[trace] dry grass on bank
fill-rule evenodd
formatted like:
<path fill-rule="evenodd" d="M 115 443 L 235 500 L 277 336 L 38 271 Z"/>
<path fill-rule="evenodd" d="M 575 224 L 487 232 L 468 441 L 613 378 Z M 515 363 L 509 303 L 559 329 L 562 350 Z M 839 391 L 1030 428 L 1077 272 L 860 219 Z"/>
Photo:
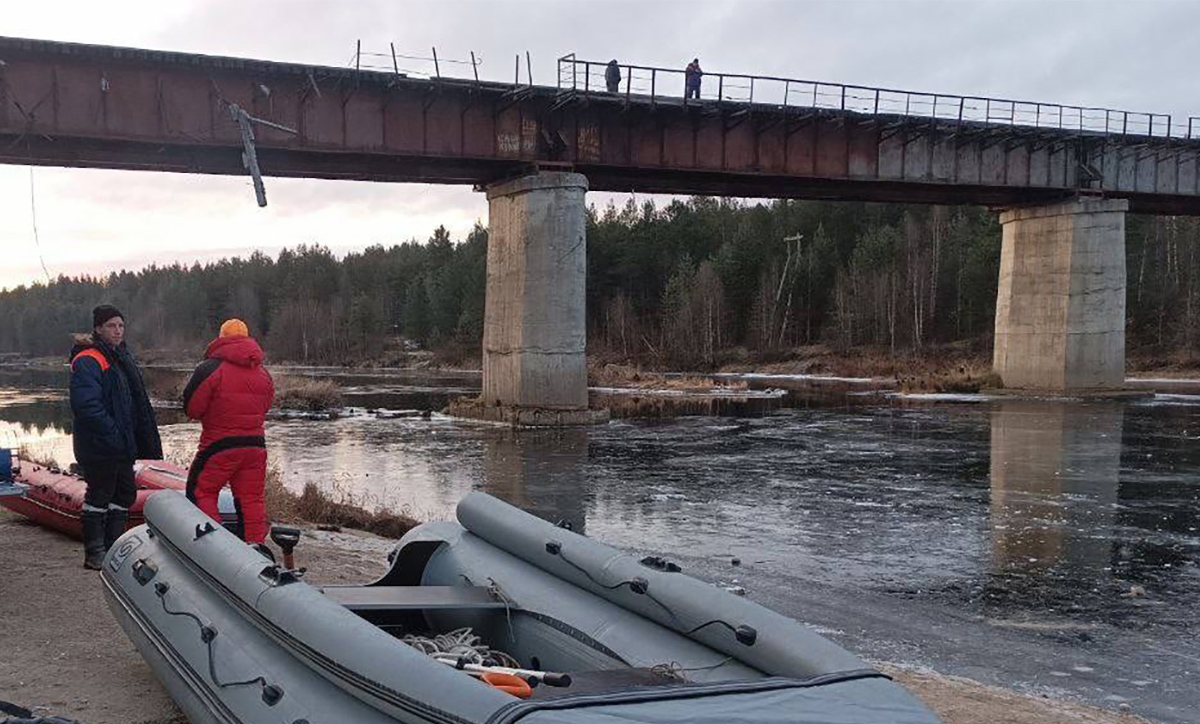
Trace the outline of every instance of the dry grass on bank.
<path fill-rule="evenodd" d="M 621 386 L 627 386 L 639 389 L 661 389 L 700 392 L 735 390 L 744 390 L 749 387 L 744 380 L 725 380 L 690 375 L 679 377 L 659 377 Z"/>
<path fill-rule="evenodd" d="M 50 452 L 28 444 L 24 444 L 19 447 L 16 454 L 18 459 L 23 463 L 27 463 L 48 468 L 53 468 L 58 466 L 58 462 Z"/>
<path fill-rule="evenodd" d="M 990 388 L 995 389 L 1003 386 L 1000 377 L 992 371 L 989 365 L 962 364 L 955 368 L 930 371 L 918 374 L 901 376 L 899 380 L 900 389 L 905 392 L 969 393 L 973 393 Z"/>
<path fill-rule="evenodd" d="M 342 407 L 343 399 L 340 387 L 333 381 L 293 375 L 276 375 L 274 379 L 275 389 L 275 407 L 280 409 L 318 412 L 332 410 Z"/>
<path fill-rule="evenodd" d="M 308 377 L 301 375 L 278 374 L 273 376 L 276 393 L 274 408 L 310 412 L 322 412 L 339 408 L 344 403 L 340 386 L 331 380 Z M 178 402 L 182 399 L 183 391 L 190 378 L 190 374 L 169 369 L 151 368 L 144 372 L 147 388 L 153 398 Z"/>
<path fill-rule="evenodd" d="M 759 417 L 781 407 L 780 397 L 724 395 L 665 396 L 650 394 L 623 394 L 603 394 L 592 396 L 592 406 L 607 409 L 612 418 L 667 419 L 689 416 L 750 417 Z"/>
<path fill-rule="evenodd" d="M 928 347 L 920 353 L 909 352 L 893 354 L 889 349 L 864 347 L 840 350 L 823 345 L 813 345 L 789 350 L 784 359 L 751 359 L 729 364 L 721 369 L 726 372 L 749 372 L 771 374 L 798 374 L 893 380 L 898 388 L 906 392 L 977 392 L 982 389 L 1000 387 L 1000 379 L 991 372 L 991 353 L 987 346 L 976 341 Z"/>
<path fill-rule="evenodd" d="M 698 375 L 668 376 L 655 372 L 648 372 L 634 366 L 614 364 L 605 364 L 591 367 L 588 374 L 590 386 L 656 390 L 671 390 L 705 392 L 716 390 L 742 390 L 747 388 L 747 383 L 740 380 L 731 380 L 727 381 Z"/>
<path fill-rule="evenodd" d="M 1156 377 L 1165 378 L 1195 378 L 1200 370 L 1200 352 L 1189 350 L 1182 350 L 1171 352 L 1160 352 L 1144 349 L 1134 349 L 1127 352 L 1126 359 L 1126 368 L 1128 372 L 1140 375 L 1152 374 Z"/>
<path fill-rule="evenodd" d="M 991 354 L 990 339 L 979 338 L 950 344 L 929 345 L 918 351 L 893 351 L 886 347 L 837 348 L 824 343 L 777 350 L 761 351 L 739 348 L 724 350 L 720 356 L 719 372 L 745 373 L 825 376 L 884 379 L 894 382 L 894 386 L 909 392 L 975 392 L 985 388 L 999 386 L 999 380 L 991 374 Z M 699 374 L 695 377 L 665 378 L 658 372 L 645 370 L 633 360 L 597 349 L 589 351 L 589 383 L 598 386 L 673 389 L 706 389 L 705 385 L 719 387 L 728 386 Z"/>
<path fill-rule="evenodd" d="M 476 370 L 482 368 L 482 353 L 479 347 L 468 345 L 449 345 L 432 350 L 432 354 L 427 366 L 434 369 L 466 370 Z"/>
<path fill-rule="evenodd" d="M 895 355 L 877 350 L 854 350 L 839 354 L 823 346 L 796 349 L 794 358 L 768 363 L 743 363 L 728 365 L 721 371 L 772 374 L 832 375 L 842 377 L 892 379 L 903 392 L 971 393 L 1002 386 L 999 377 L 992 372 L 990 358 L 967 350 L 940 350 L 923 356 Z M 669 376 L 630 365 L 593 363 L 589 369 L 589 384 L 593 386 L 654 390 L 674 390 L 703 392 L 747 389 L 747 382 L 740 380 L 726 380 L 698 375 Z"/>
<path fill-rule="evenodd" d="M 279 468 L 272 467 L 268 470 L 265 487 L 267 509 L 273 520 L 290 523 L 306 523 L 319 526 L 333 526 L 365 531 L 389 538 L 398 539 L 418 524 L 417 520 L 406 515 L 397 515 L 382 511 L 369 512 L 358 499 L 346 491 L 325 492 L 312 483 L 307 483 L 302 493 L 298 494 L 285 487 Z"/>

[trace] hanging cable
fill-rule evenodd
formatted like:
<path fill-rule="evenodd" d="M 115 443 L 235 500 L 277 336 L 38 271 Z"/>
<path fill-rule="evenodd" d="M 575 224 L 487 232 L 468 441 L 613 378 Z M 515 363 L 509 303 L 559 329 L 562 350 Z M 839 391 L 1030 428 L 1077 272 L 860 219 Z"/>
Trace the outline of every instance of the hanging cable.
<path fill-rule="evenodd" d="M 37 221 L 34 178 L 34 167 L 30 165 L 29 170 L 32 231 L 41 267 L 46 277 L 48 285 L 53 282 L 46 266 L 40 245 L 40 240 L 37 225 Z"/>

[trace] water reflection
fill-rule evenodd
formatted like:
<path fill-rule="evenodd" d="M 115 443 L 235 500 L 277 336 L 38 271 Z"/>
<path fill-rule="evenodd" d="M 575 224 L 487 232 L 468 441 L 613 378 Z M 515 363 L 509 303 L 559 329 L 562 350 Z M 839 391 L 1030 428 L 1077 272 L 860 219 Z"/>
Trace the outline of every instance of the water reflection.
<path fill-rule="evenodd" d="M 1045 577 L 1068 577 L 1079 583 L 1111 579 L 1112 539 L 1118 496 L 1124 410 L 1120 403 L 1066 404 L 1059 402 L 1006 400 L 995 403 L 991 411 L 990 518 L 992 573 L 1006 577 L 1035 574 Z"/>
<path fill-rule="evenodd" d="M 464 435 L 445 419 L 380 419 L 367 415 L 356 415 L 328 421 L 294 420 L 268 420 L 266 436 L 270 462 L 278 467 L 286 485 L 298 492 L 311 483 L 339 498 L 372 509 L 379 508 L 405 512 L 422 519 L 438 520 L 450 516 L 457 499 L 471 490 L 479 475 L 473 452 L 483 443 L 475 436 Z M 177 438 L 176 428 L 199 428 L 185 425 L 171 428 L 169 439 Z"/>
<path fill-rule="evenodd" d="M 18 390 L 0 388 L 0 448 L 24 450 L 26 454 L 42 459 L 53 458 L 63 464 L 71 463 L 71 414 L 65 394 L 44 389 Z"/>
<path fill-rule="evenodd" d="M 20 388 L 24 390 L 61 390 L 65 387 L 69 378 L 65 357 L 61 368 L 51 367 L 0 366 L 0 388 Z"/>
<path fill-rule="evenodd" d="M 0 401 L 0 424 L 6 424 L 6 428 L 24 437 L 34 437 L 43 436 L 48 433 L 71 434 L 71 416 L 69 404 L 65 399 L 51 400 L 36 399 L 7 405 Z"/>
<path fill-rule="evenodd" d="M 583 428 L 549 431 L 536 430 L 516 431 L 504 430 L 487 439 L 483 462 L 483 490 L 554 523 L 562 522 L 578 533 L 585 533 L 587 498 L 588 431 Z"/>

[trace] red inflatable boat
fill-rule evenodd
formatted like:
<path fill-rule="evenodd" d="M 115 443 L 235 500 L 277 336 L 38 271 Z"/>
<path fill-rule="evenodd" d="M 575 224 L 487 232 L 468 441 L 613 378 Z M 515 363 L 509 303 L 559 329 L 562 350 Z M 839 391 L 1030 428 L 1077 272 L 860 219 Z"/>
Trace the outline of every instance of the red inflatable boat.
<path fill-rule="evenodd" d="M 22 496 L 0 498 L 0 505 L 28 517 L 43 526 L 60 531 L 76 538 L 81 538 L 81 515 L 86 486 L 82 478 L 69 472 L 23 462 L 12 478 L 27 488 Z M 170 490 L 183 494 L 186 488 L 187 470 L 166 461 L 138 461 L 135 465 L 135 478 L 138 489 L 136 500 L 130 510 L 128 528 L 143 524 L 142 508 L 147 497 L 157 491 Z M 236 523 L 236 514 L 230 492 L 226 490 L 221 494 L 220 505 L 224 525 L 230 527 Z"/>

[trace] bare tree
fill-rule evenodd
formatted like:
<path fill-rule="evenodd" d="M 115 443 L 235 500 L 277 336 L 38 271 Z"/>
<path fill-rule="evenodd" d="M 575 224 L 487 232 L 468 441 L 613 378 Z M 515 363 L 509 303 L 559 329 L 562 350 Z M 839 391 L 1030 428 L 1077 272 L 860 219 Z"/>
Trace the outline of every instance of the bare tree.
<path fill-rule="evenodd" d="M 620 349 L 621 354 L 627 356 L 630 352 L 631 342 L 639 338 L 635 313 L 633 306 L 627 294 L 622 290 L 608 300 L 604 313 L 604 334 L 607 345 L 612 349 Z"/>

